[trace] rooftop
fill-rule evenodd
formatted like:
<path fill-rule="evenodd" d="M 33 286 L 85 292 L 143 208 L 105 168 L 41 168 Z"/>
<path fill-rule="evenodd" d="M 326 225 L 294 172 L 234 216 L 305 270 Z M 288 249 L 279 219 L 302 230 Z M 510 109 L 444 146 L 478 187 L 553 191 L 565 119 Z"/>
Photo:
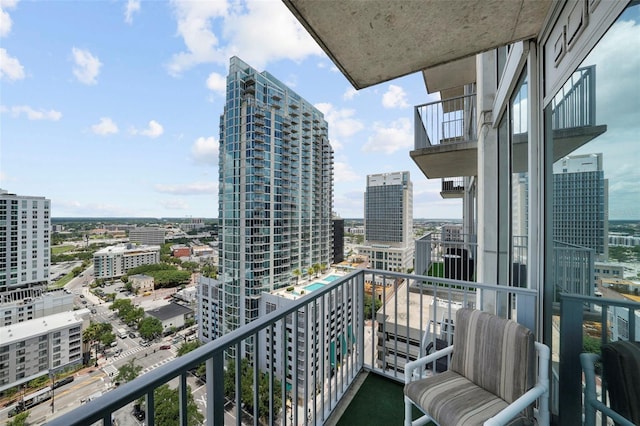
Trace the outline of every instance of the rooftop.
<path fill-rule="evenodd" d="M 165 305 L 145 311 L 145 313 L 158 319 L 162 321 L 173 318 L 178 316 L 192 313 L 194 311 L 192 309 L 176 303 L 170 303 Z"/>
<path fill-rule="evenodd" d="M 10 326 L 0 327 L 0 341 L 3 346 L 11 344 L 35 336 L 47 334 L 52 331 L 63 329 L 75 324 L 80 324 L 84 321 L 89 319 L 89 309 L 85 309 L 78 310 L 49 315 L 43 318 L 38 318 L 21 322 Z"/>

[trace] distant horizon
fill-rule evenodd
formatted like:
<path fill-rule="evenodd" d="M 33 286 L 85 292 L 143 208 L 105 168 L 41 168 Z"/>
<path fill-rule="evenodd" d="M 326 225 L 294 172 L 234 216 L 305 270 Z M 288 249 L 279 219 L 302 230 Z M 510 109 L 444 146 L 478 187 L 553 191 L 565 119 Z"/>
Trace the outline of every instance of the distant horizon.
<path fill-rule="evenodd" d="M 51 217 L 51 221 L 71 221 L 75 220 L 90 221 L 108 220 L 112 221 L 117 220 L 134 220 L 138 221 L 143 220 L 164 220 L 162 221 L 171 220 L 177 220 L 186 221 L 194 218 L 206 220 L 220 220 L 216 217 L 188 216 L 190 217 L 138 217 L 132 216 L 128 217 L 124 216 L 116 216 L 110 217 L 106 216 L 102 217 L 84 216 L 62 216 L 60 217 Z M 414 217 L 413 220 L 440 221 L 455 221 L 462 222 L 463 218 L 442 218 L 444 217 L 432 218 L 427 217 L 420 218 Z M 640 218 L 635 219 L 609 219 L 608 222 L 640 222 Z M 352 220 L 364 220 L 364 217 L 339 217 L 335 219 Z"/>

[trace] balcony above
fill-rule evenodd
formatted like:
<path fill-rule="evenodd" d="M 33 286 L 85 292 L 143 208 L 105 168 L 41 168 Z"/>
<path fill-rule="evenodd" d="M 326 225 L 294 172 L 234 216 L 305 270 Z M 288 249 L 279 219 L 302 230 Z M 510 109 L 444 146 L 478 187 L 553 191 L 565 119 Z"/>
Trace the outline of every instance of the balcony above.
<path fill-rule="evenodd" d="M 464 178 L 462 177 L 451 179 L 442 179 L 442 189 L 440 194 L 443 199 L 462 198 L 464 194 L 465 189 L 464 184 Z"/>
<path fill-rule="evenodd" d="M 416 165 L 420 168 L 427 178 L 447 178 L 463 176 L 473 176 L 477 174 L 476 106 L 476 95 L 472 94 L 421 105 L 415 107 L 415 148 L 410 154 Z"/>
<path fill-rule="evenodd" d="M 415 2 L 404 2 L 400 8 L 397 3 L 379 0 L 363 2 L 332 2 L 330 8 L 323 2 L 308 0 L 284 0 L 285 4 L 354 86 L 360 89 L 428 68 L 447 63 L 520 40 L 537 37 L 553 3 L 549 0 L 516 2 L 507 2 L 499 0 L 481 0 L 458 2 L 445 2 L 434 0 Z"/>

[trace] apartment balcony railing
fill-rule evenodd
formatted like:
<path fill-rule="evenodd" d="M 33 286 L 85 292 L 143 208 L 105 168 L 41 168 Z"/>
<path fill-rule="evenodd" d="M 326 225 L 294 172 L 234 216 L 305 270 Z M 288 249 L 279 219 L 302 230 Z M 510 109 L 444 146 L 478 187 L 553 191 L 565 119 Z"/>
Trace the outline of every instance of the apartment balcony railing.
<path fill-rule="evenodd" d="M 559 424 L 582 424 L 582 390 L 584 385 L 579 355 L 583 352 L 584 340 L 590 338 L 604 345 L 611 341 L 623 340 L 636 341 L 640 338 L 640 303 L 622 299 L 618 300 L 564 293 L 559 295 L 560 303 L 560 318 L 554 317 L 552 329 L 553 340 L 559 342 L 559 348 L 553 348 L 553 356 L 559 357 L 552 360 L 552 384 L 551 389 L 552 407 L 559 416 Z M 605 382 L 601 382 L 601 388 L 598 393 L 603 403 L 606 403 L 607 388 Z M 600 420 L 601 425 L 614 424 L 603 416 Z"/>
<path fill-rule="evenodd" d="M 554 241 L 553 255 L 551 261 L 555 283 L 554 302 L 560 302 L 559 297 L 560 293 L 565 293 L 586 296 L 594 296 L 594 284 L 595 270 L 594 266 L 595 258 L 595 253 L 593 249 L 561 242 L 559 241 Z"/>
<path fill-rule="evenodd" d="M 443 178 L 441 184 L 441 194 L 440 192 L 442 198 L 459 198 L 463 196 L 465 190 L 464 181 L 464 177 L 457 177 L 455 178 Z"/>
<path fill-rule="evenodd" d="M 440 233 L 429 233 L 415 242 L 415 272 L 429 276 L 439 277 L 469 281 L 475 281 L 475 259 L 477 259 L 477 244 L 475 235 L 467 235 L 456 232 L 450 233 L 445 230 Z"/>
<path fill-rule="evenodd" d="M 415 127 L 415 150 L 445 143 L 474 141 L 477 139 L 476 110 L 476 94 L 471 94 L 416 106 L 414 107 L 415 113 L 414 117 Z"/>
<path fill-rule="evenodd" d="M 404 377 L 403 366 L 422 352 L 429 341 L 434 343 L 449 330 L 458 307 L 469 306 L 494 312 L 498 311 L 535 330 L 537 292 L 533 290 L 374 270 L 357 270 L 330 282 L 326 280 L 312 288 L 308 281 L 287 292 L 292 301 L 289 306 L 261 315 L 258 319 L 196 349 L 129 382 L 84 405 L 49 422 L 50 426 L 86 425 L 101 421 L 106 425 L 112 425 L 112 414 L 141 397 L 146 398 L 146 425 L 154 426 L 154 390 L 165 383 L 178 381 L 180 424 L 187 425 L 187 378 L 189 371 L 202 363 L 207 364 L 205 422 L 212 425 L 251 423 L 286 424 L 324 424 L 360 372 L 369 371 L 402 383 Z M 243 413 L 240 392 L 230 401 L 226 399 L 224 390 L 225 360 L 230 351 L 241 355 L 246 347 L 254 348 L 250 358 L 254 409 Z M 269 401 L 261 401 L 256 386 L 266 372 L 269 391 Z M 364 304 L 367 293 L 383 303 L 372 318 L 370 302 Z M 235 389 L 241 389 L 240 363 L 235 363 Z M 500 309 L 498 301 L 508 299 L 513 301 L 509 310 Z M 282 381 L 282 371 L 288 371 L 286 363 L 293 363 L 290 378 Z M 259 420 L 260 404 L 269 415 Z M 430 330 L 425 339 L 423 330 Z M 329 317 L 329 322 L 318 320 Z"/>

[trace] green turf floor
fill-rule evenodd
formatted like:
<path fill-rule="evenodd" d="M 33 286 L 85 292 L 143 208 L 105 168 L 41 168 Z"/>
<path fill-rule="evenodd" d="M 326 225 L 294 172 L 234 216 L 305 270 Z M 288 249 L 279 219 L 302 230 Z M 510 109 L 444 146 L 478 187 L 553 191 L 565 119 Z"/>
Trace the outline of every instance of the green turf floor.
<path fill-rule="evenodd" d="M 404 418 L 404 409 L 403 388 L 402 384 L 382 377 L 376 374 L 370 373 L 345 411 L 337 424 L 339 426 L 354 426 L 363 425 L 372 426 L 377 425 L 391 426 L 395 425 L 402 426 Z M 419 412 L 414 406 L 414 419 L 419 417 Z"/>

